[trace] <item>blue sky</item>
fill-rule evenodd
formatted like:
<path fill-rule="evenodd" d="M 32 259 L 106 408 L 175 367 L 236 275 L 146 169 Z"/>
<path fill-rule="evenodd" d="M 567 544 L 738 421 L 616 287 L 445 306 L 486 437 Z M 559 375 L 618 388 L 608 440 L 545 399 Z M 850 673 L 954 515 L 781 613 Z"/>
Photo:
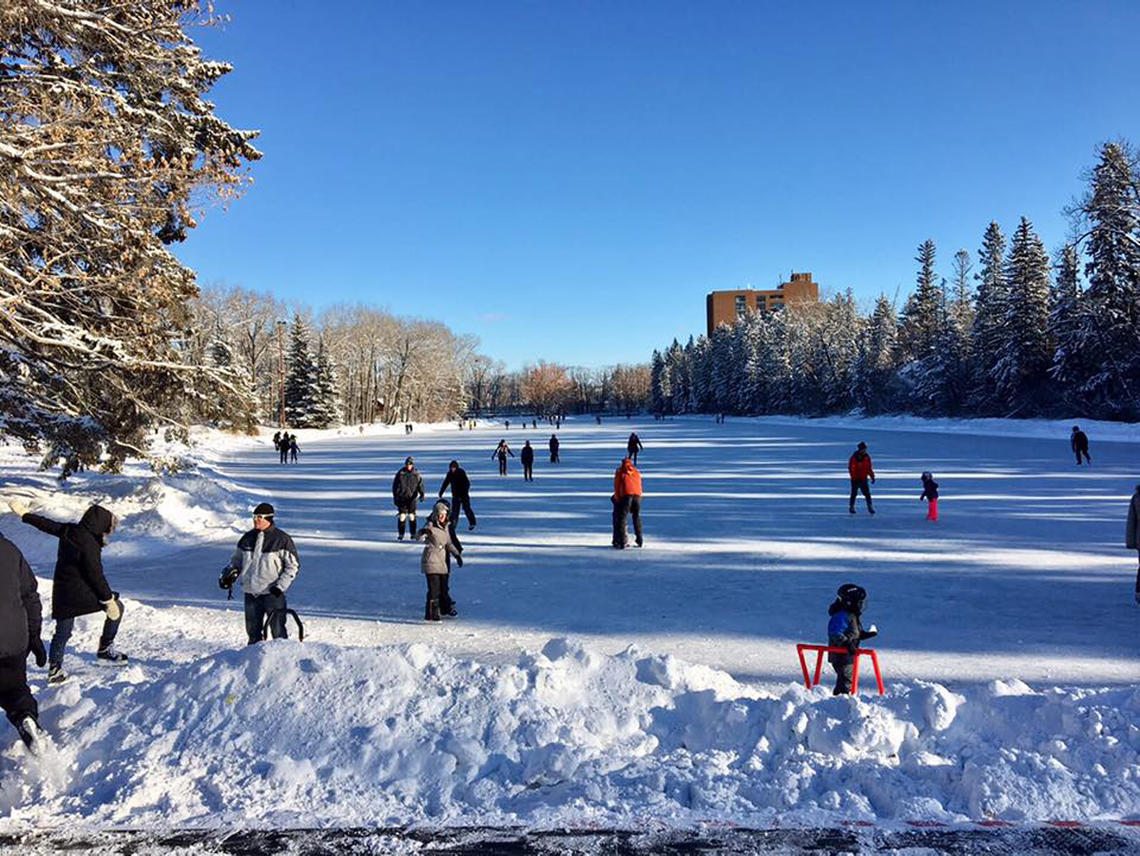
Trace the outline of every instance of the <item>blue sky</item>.
<path fill-rule="evenodd" d="M 715 288 L 770 287 L 792 270 L 810 270 L 827 290 L 853 289 L 862 302 L 911 289 L 916 244 L 934 238 L 944 276 L 958 247 L 975 253 L 986 224 L 995 218 L 1009 234 L 1024 213 L 1053 250 L 1068 234 L 1061 209 L 1078 194 L 1099 142 L 1121 137 L 1140 144 L 1139 2 L 803 3 L 566 0 L 562 2 L 218 0 L 230 23 L 194 34 L 208 55 L 236 65 L 210 96 L 234 126 L 262 129 L 252 189 L 226 209 L 211 209 L 177 254 L 199 272 L 200 283 L 236 283 L 314 307 L 360 300 L 400 314 L 434 318 L 480 338 L 484 352 L 514 367 L 539 358 L 587 366 L 647 359 L 653 348 L 704 330 L 704 294 Z"/>

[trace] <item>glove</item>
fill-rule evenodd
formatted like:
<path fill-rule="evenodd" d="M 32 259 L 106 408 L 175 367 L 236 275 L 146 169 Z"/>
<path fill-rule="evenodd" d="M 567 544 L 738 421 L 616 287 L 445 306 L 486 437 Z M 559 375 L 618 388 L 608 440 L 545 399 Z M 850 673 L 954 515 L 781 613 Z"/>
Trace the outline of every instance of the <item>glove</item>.
<path fill-rule="evenodd" d="M 865 638 L 872 638 L 878 635 L 877 625 L 872 624 L 863 634 Z"/>
<path fill-rule="evenodd" d="M 240 575 L 240 570 L 228 565 L 223 568 L 218 580 L 219 587 L 224 590 L 231 589 Z"/>
<path fill-rule="evenodd" d="M 117 599 L 113 598 L 112 600 L 101 602 L 108 619 L 111 621 L 118 621 L 121 617 L 122 611 Z"/>
<path fill-rule="evenodd" d="M 34 656 L 36 665 L 41 668 L 46 664 L 47 656 L 44 645 L 41 639 L 37 637 L 30 641 L 28 652 Z"/>
<path fill-rule="evenodd" d="M 21 518 L 28 513 L 28 506 L 22 501 L 18 499 L 8 499 L 8 505 L 12 512 Z"/>
<path fill-rule="evenodd" d="M 458 567 L 462 568 L 464 563 L 462 556 L 456 556 L 455 561 Z"/>
<path fill-rule="evenodd" d="M 275 584 L 270 586 L 269 593 L 277 597 L 280 597 L 284 595 L 283 590 L 277 585 Z"/>

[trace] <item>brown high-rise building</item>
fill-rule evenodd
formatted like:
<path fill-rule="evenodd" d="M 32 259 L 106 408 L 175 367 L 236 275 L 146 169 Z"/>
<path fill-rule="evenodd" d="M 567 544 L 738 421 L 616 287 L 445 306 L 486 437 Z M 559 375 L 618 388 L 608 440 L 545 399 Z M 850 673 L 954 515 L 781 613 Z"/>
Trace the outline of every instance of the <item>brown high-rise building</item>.
<path fill-rule="evenodd" d="M 748 312 L 767 311 L 778 309 L 790 304 L 805 302 L 819 302 L 819 285 L 813 281 L 811 272 L 793 272 L 790 281 L 783 283 L 773 290 L 756 290 L 750 289 L 726 291 L 715 291 L 708 294 L 706 299 L 707 319 L 707 332 L 709 336 L 721 324 L 731 325 Z"/>

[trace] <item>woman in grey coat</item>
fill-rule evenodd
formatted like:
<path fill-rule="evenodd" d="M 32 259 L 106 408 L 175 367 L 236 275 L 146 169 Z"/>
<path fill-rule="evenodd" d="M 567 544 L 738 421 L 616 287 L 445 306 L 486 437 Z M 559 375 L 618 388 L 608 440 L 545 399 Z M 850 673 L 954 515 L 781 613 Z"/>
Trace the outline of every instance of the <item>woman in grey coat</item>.
<path fill-rule="evenodd" d="M 441 602 L 449 604 L 449 614 L 454 614 L 450 605 L 448 556 L 454 557 L 457 567 L 464 565 L 461 553 L 452 538 L 448 523 L 449 506 L 441 500 L 435 504 L 428 522 L 417 534 L 417 539 L 426 542 L 421 558 L 421 571 L 425 574 L 427 583 L 427 596 L 424 620 L 435 622 L 441 621 Z"/>

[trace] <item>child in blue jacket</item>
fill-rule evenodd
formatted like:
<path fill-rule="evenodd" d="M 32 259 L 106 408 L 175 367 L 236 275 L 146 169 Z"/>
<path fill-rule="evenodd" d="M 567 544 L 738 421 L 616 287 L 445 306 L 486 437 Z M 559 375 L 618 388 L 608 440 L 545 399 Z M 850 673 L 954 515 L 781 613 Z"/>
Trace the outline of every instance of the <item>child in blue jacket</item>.
<path fill-rule="evenodd" d="M 829 653 L 828 658 L 838 677 L 832 694 L 850 694 L 854 664 L 861 641 L 877 636 L 877 628 L 873 625 L 865 631 L 862 626 L 861 615 L 866 604 L 867 592 L 861 587 L 850 582 L 839 587 L 836 600 L 829 606 L 828 647 L 845 647 L 849 653 Z"/>

